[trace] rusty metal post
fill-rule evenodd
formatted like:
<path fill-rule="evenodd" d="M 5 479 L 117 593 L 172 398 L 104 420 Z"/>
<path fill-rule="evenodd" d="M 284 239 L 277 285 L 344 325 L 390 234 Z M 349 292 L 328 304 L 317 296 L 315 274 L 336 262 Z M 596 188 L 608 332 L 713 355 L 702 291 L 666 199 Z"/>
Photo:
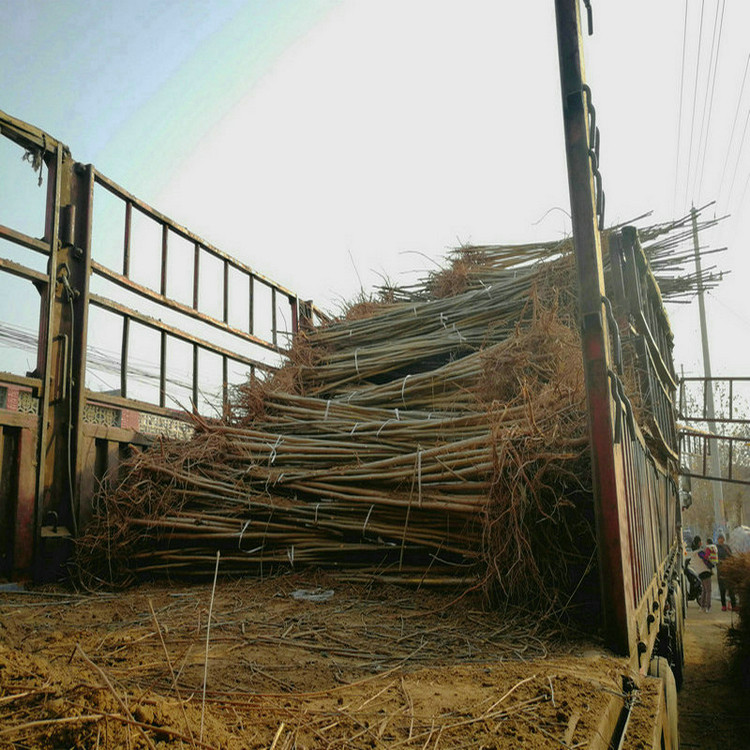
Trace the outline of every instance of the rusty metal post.
<path fill-rule="evenodd" d="M 599 231 L 601 191 L 600 177 L 595 191 L 595 143 L 591 142 L 588 89 L 585 85 L 580 18 L 578 0 L 555 0 L 563 116 L 573 233 L 578 280 L 579 307 L 590 436 L 602 605 L 607 643 L 617 652 L 631 656 L 636 646 L 633 619 L 632 577 L 627 563 L 628 547 L 628 530 L 622 455 L 616 450 L 613 415 L 615 407 L 610 388 L 611 357 L 608 327 L 603 301 L 605 293 Z"/>
<path fill-rule="evenodd" d="M 44 304 L 45 329 L 40 340 L 40 369 L 43 381 L 39 443 L 39 468 L 36 492 L 36 522 L 38 539 L 45 540 L 45 527 L 64 527 L 74 534 L 78 533 L 78 466 L 77 457 L 85 395 L 85 368 L 88 313 L 88 282 L 90 271 L 91 208 L 93 196 L 93 169 L 75 163 L 62 144 L 58 144 L 54 154 L 48 158 L 50 173 L 47 209 L 46 234 L 51 246 L 48 271 L 51 280 Z M 62 560 L 41 546 L 36 558 L 38 576 L 45 577 L 51 572 L 44 567 L 58 564 Z"/>

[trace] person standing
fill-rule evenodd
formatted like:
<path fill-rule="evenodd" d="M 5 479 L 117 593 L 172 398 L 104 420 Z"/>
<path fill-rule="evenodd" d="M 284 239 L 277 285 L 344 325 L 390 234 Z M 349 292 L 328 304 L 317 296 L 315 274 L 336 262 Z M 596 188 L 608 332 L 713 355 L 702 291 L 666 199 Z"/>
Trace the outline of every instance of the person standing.
<path fill-rule="evenodd" d="M 713 567 L 709 561 L 705 550 L 701 548 L 701 540 L 700 536 L 694 536 L 691 546 L 691 551 L 688 556 L 691 569 L 697 574 L 701 582 L 702 589 L 698 604 L 704 612 L 710 611 L 711 603 L 712 585 Z"/>
<path fill-rule="evenodd" d="M 718 562 L 717 571 L 717 577 L 719 588 L 722 610 L 727 611 L 726 595 L 729 594 L 730 606 L 730 610 L 736 610 L 736 597 L 733 589 L 731 589 L 722 575 L 722 563 L 733 555 L 732 548 L 725 542 L 725 538 L 721 533 L 717 539 Z"/>

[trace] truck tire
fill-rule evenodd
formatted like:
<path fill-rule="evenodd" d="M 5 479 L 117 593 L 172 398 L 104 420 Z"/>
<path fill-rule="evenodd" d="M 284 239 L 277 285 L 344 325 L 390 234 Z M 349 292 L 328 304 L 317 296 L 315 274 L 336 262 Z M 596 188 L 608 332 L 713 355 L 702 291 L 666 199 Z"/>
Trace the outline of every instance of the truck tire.
<path fill-rule="evenodd" d="M 679 746 L 678 721 L 677 692 L 674 675 L 668 661 L 664 657 L 654 656 L 650 662 L 648 674 L 652 677 L 656 677 L 662 680 L 669 733 L 668 743 L 664 750 L 678 750 Z"/>
<path fill-rule="evenodd" d="M 674 592 L 674 609 L 675 617 L 670 623 L 670 637 L 672 658 L 670 662 L 674 676 L 676 688 L 679 692 L 682 686 L 684 677 L 684 642 L 683 638 L 684 634 L 684 597 L 681 588 L 677 587 Z"/>

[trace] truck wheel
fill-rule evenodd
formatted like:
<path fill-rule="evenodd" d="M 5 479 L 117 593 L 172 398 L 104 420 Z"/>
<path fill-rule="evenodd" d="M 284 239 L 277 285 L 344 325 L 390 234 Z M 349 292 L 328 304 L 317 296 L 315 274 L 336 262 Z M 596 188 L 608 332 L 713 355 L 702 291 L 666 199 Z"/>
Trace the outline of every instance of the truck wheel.
<path fill-rule="evenodd" d="M 677 588 L 674 593 L 674 601 L 675 617 L 669 625 L 672 658 L 670 662 L 674 676 L 677 691 L 682 687 L 684 676 L 684 644 L 683 640 L 684 628 L 683 604 L 684 600 L 681 589 Z"/>
<path fill-rule="evenodd" d="M 677 692 L 674 675 L 667 659 L 657 656 L 652 658 L 649 667 L 649 676 L 661 678 L 664 690 L 665 708 L 669 730 L 668 743 L 664 750 L 678 750 L 679 746 L 678 721 Z"/>

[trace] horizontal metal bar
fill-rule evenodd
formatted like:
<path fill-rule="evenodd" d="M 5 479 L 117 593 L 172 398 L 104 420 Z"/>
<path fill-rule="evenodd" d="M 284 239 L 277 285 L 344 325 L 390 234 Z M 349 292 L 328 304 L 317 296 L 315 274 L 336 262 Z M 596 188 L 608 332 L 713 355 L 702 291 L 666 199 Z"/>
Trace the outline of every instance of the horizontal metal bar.
<path fill-rule="evenodd" d="M 90 294 L 90 303 L 103 309 L 123 316 L 155 330 L 165 332 L 177 339 L 194 344 L 205 350 L 228 358 L 239 363 L 260 368 L 266 371 L 273 371 L 277 368 L 252 358 L 245 357 L 234 352 L 215 345 L 208 341 L 188 334 L 181 330 L 138 312 L 128 307 L 98 295 Z"/>
<path fill-rule="evenodd" d="M 19 412 L 0 409 L 0 427 L 13 427 L 25 429 L 29 429 L 36 431 L 39 425 L 40 415 L 33 413 Z"/>
<path fill-rule="evenodd" d="M 737 382 L 750 382 L 750 376 L 716 376 L 710 377 L 691 376 L 687 377 L 681 377 L 680 382 L 703 382 L 707 381 L 712 382 L 728 382 L 732 381 Z"/>
<path fill-rule="evenodd" d="M 86 437 L 102 439 L 115 443 L 125 443 L 147 447 L 159 438 L 155 435 L 144 435 L 143 433 L 130 429 L 115 427 L 109 425 L 86 423 L 85 421 L 82 425 L 82 432 Z"/>
<path fill-rule="evenodd" d="M 679 417 L 685 421 L 716 424 L 750 424 L 750 419 L 740 418 L 731 418 L 733 419 L 716 417 L 712 418 L 692 416 L 685 414 L 680 414 Z"/>
<path fill-rule="evenodd" d="M 232 327 L 228 324 L 204 313 L 199 312 L 191 306 L 185 305 L 152 290 L 131 280 L 92 260 L 91 264 L 92 272 L 125 289 L 148 299 L 162 306 L 235 336 L 248 342 L 278 353 L 284 353 L 281 348 L 261 338 Z"/>
<path fill-rule="evenodd" d="M 159 212 L 127 191 L 96 170 L 94 175 L 97 182 L 121 199 L 130 202 L 141 211 L 160 223 L 165 224 L 174 232 L 185 239 L 198 244 L 210 254 L 228 263 L 236 269 L 250 275 L 259 281 L 285 295 L 292 300 L 298 296 L 293 292 L 241 262 L 230 255 L 220 250 L 186 228 L 178 224 L 165 215 Z"/>
<path fill-rule="evenodd" d="M 15 118 L 0 110 L 0 133 L 25 148 L 33 147 L 36 148 L 41 148 L 49 152 L 56 150 L 60 142 L 42 130 L 19 119 Z"/>
<path fill-rule="evenodd" d="M 50 248 L 49 243 L 32 237 L 4 225 L 0 225 L 0 238 L 48 256 L 50 253 Z"/>
<path fill-rule="evenodd" d="M 155 404 L 105 393 L 93 391 L 86 389 L 86 403 L 97 404 L 171 418 L 177 420 L 186 421 L 182 410 L 159 406 Z"/>
<path fill-rule="evenodd" d="M 10 274 L 18 277 L 45 284 L 49 283 L 49 278 L 47 274 L 39 272 L 10 260 L 4 258 L 0 258 L 0 270 L 4 271 Z"/>
<path fill-rule="evenodd" d="M 750 486 L 750 480 L 731 479 L 724 477 L 718 477 L 711 475 L 688 472 L 681 469 L 678 470 L 679 475 L 694 478 L 703 479 L 711 481 L 717 481 L 732 484 L 736 484 Z"/>
<path fill-rule="evenodd" d="M 709 432 L 686 430 L 680 430 L 679 435 L 680 441 L 684 438 L 700 440 L 711 440 L 733 442 L 744 442 L 750 444 L 750 435 L 746 436 L 728 435 L 714 434 Z"/>
<path fill-rule="evenodd" d="M 34 378 L 17 375 L 12 373 L 0 372 L 0 385 L 4 385 L 9 384 L 25 386 L 30 388 L 38 394 L 41 390 L 43 382 L 41 378 Z"/>

